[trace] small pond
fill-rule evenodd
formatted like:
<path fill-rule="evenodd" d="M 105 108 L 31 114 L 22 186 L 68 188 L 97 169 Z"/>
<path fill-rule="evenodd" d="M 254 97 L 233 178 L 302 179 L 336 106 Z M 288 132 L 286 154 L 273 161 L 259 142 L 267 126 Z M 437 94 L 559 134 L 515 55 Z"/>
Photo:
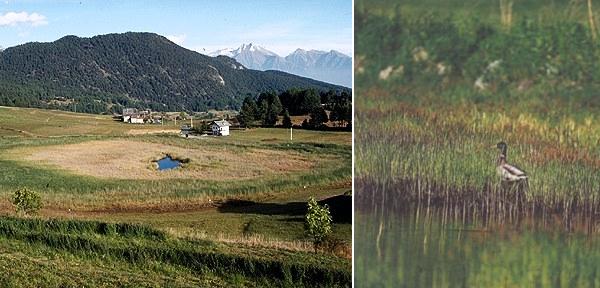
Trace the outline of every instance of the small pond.
<path fill-rule="evenodd" d="M 181 161 L 177 160 L 174 159 L 169 156 L 167 156 L 163 158 L 157 161 L 156 161 L 158 165 L 158 169 L 159 171 L 173 169 L 181 166 Z"/>

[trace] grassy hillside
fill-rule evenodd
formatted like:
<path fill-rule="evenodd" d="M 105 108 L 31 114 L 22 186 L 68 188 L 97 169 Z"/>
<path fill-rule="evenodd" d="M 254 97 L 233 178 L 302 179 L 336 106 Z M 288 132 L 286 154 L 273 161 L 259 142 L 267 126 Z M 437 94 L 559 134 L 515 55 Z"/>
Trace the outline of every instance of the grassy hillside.
<path fill-rule="evenodd" d="M 501 140 L 508 142 L 508 160 L 529 172 L 529 187 L 525 193 L 527 208 L 542 207 L 563 212 L 595 214 L 600 206 L 600 125 L 600 97 L 598 91 L 600 56 L 600 41 L 594 39 L 585 18 L 587 8 L 582 1 L 555 1 L 550 6 L 541 1 L 515 1 L 511 25 L 501 23 L 499 1 L 468 1 L 454 9 L 444 10 L 444 5 L 451 5 L 453 1 L 444 1 L 440 6 L 428 1 L 405 1 L 400 6 L 391 2 L 359 1 L 356 18 L 356 50 L 357 119 L 356 173 L 362 198 L 374 187 L 397 187 L 394 197 L 401 200 L 466 205 L 472 213 L 489 212 L 491 202 L 514 201 L 504 187 L 499 185 L 494 162 L 498 153 L 494 145 Z M 511 209 L 511 205 L 498 204 L 495 209 Z"/>
<path fill-rule="evenodd" d="M 91 286 L 111 286 L 103 278 L 110 274 L 130 286 L 161 286 L 172 280 L 175 286 L 301 286 L 319 284 L 301 278 L 321 279 L 326 283 L 344 286 L 349 282 L 351 247 L 350 205 L 334 213 L 333 236 L 337 242 L 328 250 L 314 253 L 310 240 L 304 232 L 303 221 L 307 200 L 311 195 L 321 200 L 351 191 L 351 133 L 294 130 L 294 140 L 290 142 L 288 129 L 264 129 L 232 130 L 231 136 L 188 139 L 178 136 L 176 125 L 135 125 L 112 121 L 111 117 L 46 110 L 0 107 L 0 214 L 15 215 L 9 198 L 18 187 L 25 186 L 40 192 L 44 206 L 40 214 L 41 219 L 60 219 L 47 225 L 34 219 L 35 225 L 12 217 L 0 221 L 0 237 L 7 239 L 1 248 L 10 256 L 0 259 L 0 270 L 5 271 L 16 285 L 79 285 L 83 283 L 69 278 L 76 265 L 58 265 L 72 261 L 85 268 L 78 272 Z M 178 170 L 162 172 L 156 170 L 151 161 L 175 152 L 192 160 Z M 136 223 L 163 237 L 148 239 L 143 235 L 128 236 L 118 231 L 123 223 Z M 5 265 L 9 259 L 20 259 L 22 270 L 16 270 Z M 193 253 L 193 261 L 181 260 L 184 253 Z M 336 275 L 331 281 L 322 278 L 329 274 L 318 266 Z M 40 282 L 26 283 L 27 277 L 37 276 Z M 227 262 L 204 263 L 221 257 Z M 48 272 L 34 272 L 44 266 Z M 270 277 L 274 273 L 281 276 L 278 280 Z M 101 221 L 86 224 L 85 220 Z M 295 273 L 302 276 L 288 278 Z"/>
<path fill-rule="evenodd" d="M 335 258 L 321 256 L 310 253 L 255 248 L 251 250 L 242 246 L 204 241 L 191 241 L 174 239 L 162 232 L 144 226 L 82 221 L 23 219 L 4 217 L 0 219 L 0 237 L 4 240 L 1 248 L 4 253 L 0 260 L 0 265 L 4 266 L 3 282 L 21 286 L 108 286 L 112 285 L 139 286 L 173 285 L 182 287 L 201 286 L 306 286 L 310 285 L 339 286 L 350 282 L 349 263 Z M 18 267 L 5 268 L 14 260 L 19 262 Z"/>

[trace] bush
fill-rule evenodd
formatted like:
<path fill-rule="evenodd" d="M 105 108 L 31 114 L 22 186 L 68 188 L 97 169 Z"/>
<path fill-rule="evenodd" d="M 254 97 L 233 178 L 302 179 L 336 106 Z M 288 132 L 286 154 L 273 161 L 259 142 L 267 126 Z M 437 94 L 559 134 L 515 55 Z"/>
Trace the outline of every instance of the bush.
<path fill-rule="evenodd" d="M 41 202 L 41 198 L 39 194 L 35 191 L 31 190 L 27 188 L 22 188 L 17 190 L 16 190 L 13 196 L 12 202 L 15 208 L 17 214 L 26 215 L 32 215 L 36 214 L 40 210 L 42 205 Z"/>
<path fill-rule="evenodd" d="M 315 245 L 315 249 L 331 234 L 332 230 L 331 226 L 332 218 L 329 209 L 328 205 L 320 206 L 315 199 L 311 197 L 308 203 L 308 209 L 307 213 L 305 217 L 305 228 L 306 232 L 313 240 L 313 244 Z"/>

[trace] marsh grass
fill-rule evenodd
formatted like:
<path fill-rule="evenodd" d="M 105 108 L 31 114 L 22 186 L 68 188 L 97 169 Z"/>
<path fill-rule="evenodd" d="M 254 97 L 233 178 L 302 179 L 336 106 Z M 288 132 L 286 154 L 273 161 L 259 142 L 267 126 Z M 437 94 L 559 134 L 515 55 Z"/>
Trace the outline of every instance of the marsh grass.
<path fill-rule="evenodd" d="M 490 212 L 490 206 L 499 205 L 513 211 L 533 209 L 537 206 L 567 214 L 575 212 L 585 212 L 589 215 L 596 215 L 600 206 L 598 195 L 600 191 L 599 155 L 592 148 L 599 134 L 594 134 L 597 126 L 583 124 L 581 128 L 574 125 L 572 136 L 563 137 L 564 133 L 534 133 L 526 126 L 514 129 L 507 126 L 520 125 L 519 120 L 508 121 L 504 129 L 500 121 L 488 121 L 480 119 L 477 113 L 471 120 L 452 121 L 452 116 L 447 113 L 447 118 L 440 121 L 407 116 L 397 119 L 381 118 L 377 132 L 358 133 L 357 140 L 359 144 L 356 151 L 359 161 L 356 166 L 359 186 L 369 193 L 382 190 L 372 186 L 385 187 L 389 198 L 396 197 L 401 200 L 425 203 L 445 204 L 465 203 L 473 209 L 479 208 L 480 213 Z M 515 192 L 524 188 L 516 188 L 512 191 L 500 182 L 495 173 L 495 160 L 498 152 L 492 146 L 501 140 L 509 143 L 509 160 L 527 171 L 530 176 L 527 189 L 523 194 L 523 202 L 517 209 L 514 197 Z M 356 129 L 364 131 L 360 121 Z M 543 120 L 535 120 L 541 122 L 540 126 L 547 127 Z M 552 128 L 561 131 L 561 124 Z"/>
<path fill-rule="evenodd" d="M 547 6 L 541 1 L 517 2 L 513 8 L 513 24 L 509 30 L 502 27 L 498 2 L 468 1 L 447 10 L 441 8 L 453 1 L 431 6 L 432 1 L 406 1 L 398 5 L 388 1 L 358 1 L 356 13 L 356 54 L 361 63 L 355 77 L 357 87 L 356 140 L 356 173 L 359 197 L 416 204 L 431 204 L 454 208 L 461 207 L 471 214 L 513 215 L 517 213 L 553 212 L 568 217 L 576 214 L 597 217 L 600 207 L 600 123 L 597 91 L 600 42 L 592 40 L 586 25 L 585 8 L 559 2 Z M 529 176 L 528 188 L 505 187 L 495 174 L 495 162 L 498 152 L 493 146 L 501 140 L 509 144 L 508 161 L 525 170 Z"/>

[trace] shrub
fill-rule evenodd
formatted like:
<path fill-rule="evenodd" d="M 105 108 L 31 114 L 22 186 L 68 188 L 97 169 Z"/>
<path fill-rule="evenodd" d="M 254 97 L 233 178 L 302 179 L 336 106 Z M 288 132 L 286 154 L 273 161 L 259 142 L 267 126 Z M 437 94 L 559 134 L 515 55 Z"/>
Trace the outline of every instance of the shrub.
<path fill-rule="evenodd" d="M 37 213 L 42 206 L 41 202 L 41 198 L 38 192 L 29 189 L 24 187 L 20 189 L 16 190 L 13 196 L 12 202 L 15 208 L 17 214 L 28 215 L 33 215 Z"/>
<path fill-rule="evenodd" d="M 307 234 L 313 239 L 313 243 L 315 246 L 315 248 L 325 240 L 326 240 L 329 235 L 332 231 L 331 225 L 332 219 L 329 209 L 328 205 L 320 206 L 315 199 L 311 197 L 308 203 L 308 210 L 305 219 L 305 229 Z"/>

